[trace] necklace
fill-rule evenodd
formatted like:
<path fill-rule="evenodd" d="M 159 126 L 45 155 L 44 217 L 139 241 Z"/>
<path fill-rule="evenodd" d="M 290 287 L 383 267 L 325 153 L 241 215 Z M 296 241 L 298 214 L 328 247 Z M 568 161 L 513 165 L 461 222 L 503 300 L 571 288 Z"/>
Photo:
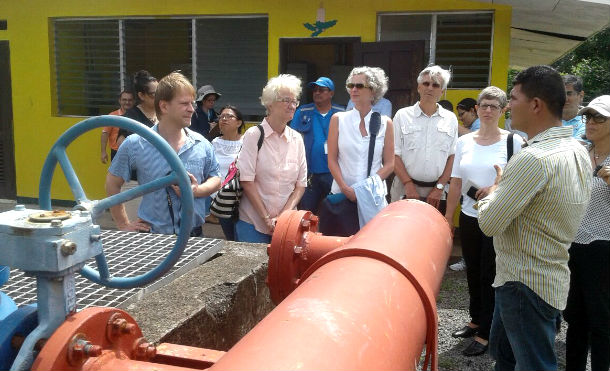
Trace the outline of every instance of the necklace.
<path fill-rule="evenodd" d="M 608 156 L 607 152 L 606 154 L 598 154 L 596 151 L 595 146 L 593 146 L 593 156 L 596 167 L 598 165 L 598 161 L 601 157 L 602 160 L 606 160 L 604 159 Z"/>

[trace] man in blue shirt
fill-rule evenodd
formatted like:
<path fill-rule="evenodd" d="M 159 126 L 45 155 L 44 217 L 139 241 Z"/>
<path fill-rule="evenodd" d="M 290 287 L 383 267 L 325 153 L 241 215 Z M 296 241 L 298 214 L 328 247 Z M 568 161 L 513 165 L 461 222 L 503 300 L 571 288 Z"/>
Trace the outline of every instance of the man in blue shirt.
<path fill-rule="evenodd" d="M 562 122 L 563 126 L 571 126 L 573 129 L 573 137 L 580 141 L 583 141 L 583 136 L 585 133 L 585 124 L 582 120 L 582 116 L 577 114 L 580 108 L 582 108 L 582 103 L 584 98 L 583 83 L 580 77 L 572 75 L 563 75 L 562 77 L 564 82 L 566 93 L 566 102 L 563 108 L 562 117 Z"/>
<path fill-rule="evenodd" d="M 188 173 L 191 181 L 191 188 L 195 199 L 192 236 L 202 236 L 202 227 L 205 215 L 205 198 L 220 188 L 220 181 L 218 165 L 211 144 L 201 135 L 189 129 L 193 112 L 194 88 L 182 74 L 174 72 L 159 81 L 155 99 L 155 110 L 160 122 L 151 128 L 164 138 L 177 153 Z M 126 138 L 120 147 L 109 169 L 106 180 L 106 191 L 109 196 L 119 193 L 124 182 L 129 181 L 132 170 L 137 170 L 137 180 L 139 184 L 144 184 L 167 175 L 172 169 L 158 150 L 150 142 L 135 134 Z M 112 217 L 120 230 L 133 231 L 146 231 L 163 234 L 174 234 L 179 230 L 181 205 L 178 186 L 170 186 L 144 195 L 138 211 L 138 220 L 130 221 L 122 204 L 111 208 Z"/>
<path fill-rule="evenodd" d="M 334 94 L 334 83 L 328 77 L 320 77 L 315 82 L 311 82 L 307 85 L 313 89 L 313 103 L 302 105 L 296 111 L 290 125 L 295 130 L 303 134 L 306 153 L 308 173 L 308 185 L 299 204 L 299 209 L 317 213 L 319 204 L 330 191 L 333 179 L 328 167 L 327 152 L 327 139 L 330 120 L 334 113 L 344 111 L 344 107 L 332 104 L 332 98 Z"/>

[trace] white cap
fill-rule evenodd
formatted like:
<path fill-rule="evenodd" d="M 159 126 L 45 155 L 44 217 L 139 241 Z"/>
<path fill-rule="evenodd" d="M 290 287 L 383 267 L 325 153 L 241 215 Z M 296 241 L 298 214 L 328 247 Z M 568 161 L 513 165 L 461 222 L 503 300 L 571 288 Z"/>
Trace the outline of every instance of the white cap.
<path fill-rule="evenodd" d="M 602 95 L 592 100 L 587 106 L 583 108 L 578 111 L 578 115 L 581 115 L 589 111 L 593 111 L 606 117 L 610 117 L 610 95 Z"/>

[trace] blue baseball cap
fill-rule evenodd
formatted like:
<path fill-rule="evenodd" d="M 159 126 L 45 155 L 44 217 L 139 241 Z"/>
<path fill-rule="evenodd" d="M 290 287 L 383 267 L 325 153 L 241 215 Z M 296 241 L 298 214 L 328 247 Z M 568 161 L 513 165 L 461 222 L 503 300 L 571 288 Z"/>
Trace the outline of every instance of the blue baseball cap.
<path fill-rule="evenodd" d="M 332 91 L 334 91 L 334 84 L 332 80 L 326 77 L 320 77 L 314 82 L 307 83 L 310 88 L 314 85 L 320 86 L 321 87 L 325 87 Z"/>

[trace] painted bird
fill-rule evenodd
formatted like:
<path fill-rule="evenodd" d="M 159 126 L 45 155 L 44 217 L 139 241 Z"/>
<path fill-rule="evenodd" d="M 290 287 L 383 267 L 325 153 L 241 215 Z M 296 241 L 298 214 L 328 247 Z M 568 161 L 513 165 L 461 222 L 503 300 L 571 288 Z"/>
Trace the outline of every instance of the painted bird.
<path fill-rule="evenodd" d="M 304 23 L 305 28 L 306 28 L 311 31 L 313 31 L 311 35 L 311 37 L 315 37 L 317 36 L 327 29 L 333 26 L 337 23 L 337 20 L 331 20 L 329 21 L 316 21 L 315 24 L 308 23 Z"/>

